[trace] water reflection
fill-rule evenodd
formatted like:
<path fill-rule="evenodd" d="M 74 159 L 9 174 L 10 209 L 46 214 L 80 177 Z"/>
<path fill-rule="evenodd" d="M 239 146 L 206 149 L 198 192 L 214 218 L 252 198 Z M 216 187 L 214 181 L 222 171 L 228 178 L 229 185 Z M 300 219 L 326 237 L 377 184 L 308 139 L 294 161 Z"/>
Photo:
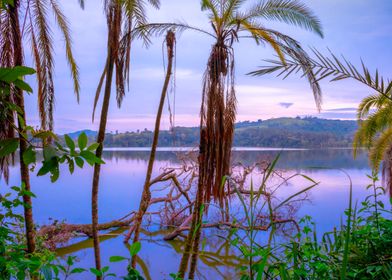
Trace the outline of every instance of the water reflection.
<path fill-rule="evenodd" d="M 277 150 L 271 151 L 233 151 L 233 162 L 240 162 L 244 165 L 250 165 L 263 160 L 272 160 L 280 153 L 280 159 L 278 163 L 278 168 L 289 169 L 306 169 L 312 167 L 337 168 L 348 169 L 368 169 L 369 167 L 366 151 L 359 152 L 356 158 L 353 157 L 353 149 L 312 149 L 310 150 L 287 150 L 281 151 Z M 104 151 L 104 158 L 117 162 L 120 160 L 130 161 L 128 160 L 144 161 L 148 160 L 149 152 L 147 151 L 112 151 Z M 184 153 L 185 152 L 167 151 L 159 151 L 156 157 L 157 161 L 165 161 L 176 164 Z"/>
<path fill-rule="evenodd" d="M 338 169 L 345 169 L 352 178 L 354 191 L 354 200 L 363 199 L 367 194 L 365 187 L 369 182 L 365 174 L 370 174 L 366 152 L 362 152 L 354 160 L 352 150 L 332 149 L 330 150 L 299 150 L 282 152 L 278 166 L 290 174 L 301 172 L 320 182 L 320 186 L 312 191 L 309 198 L 312 202 L 302 205 L 297 214 L 298 218 L 311 213 L 317 225 L 319 232 L 329 231 L 334 226 L 339 224 L 342 214 L 348 203 L 348 180 Z M 105 151 L 103 156 L 106 163 L 102 168 L 102 183 L 100 187 L 100 222 L 106 222 L 123 216 L 138 207 L 141 189 L 143 185 L 149 151 Z M 69 176 L 67 168 L 62 169 L 59 181 L 52 185 L 49 178 L 32 176 L 32 187 L 37 196 L 34 200 L 34 217 L 39 224 L 48 223 L 48 217 L 61 221 L 65 220 L 70 223 L 91 223 L 90 197 L 92 169 L 87 167 L 82 170 L 75 170 L 74 176 Z M 169 279 L 169 273 L 177 271 L 183 243 L 178 240 L 167 242 L 162 240 L 164 232 L 155 232 L 155 234 L 144 233 L 140 264 L 141 269 L 148 270 L 150 279 Z M 236 279 L 234 267 L 238 265 L 238 260 L 233 252 L 216 237 L 217 233 L 212 230 L 203 233 L 208 236 L 206 251 L 201 257 L 199 272 L 208 279 Z M 114 255 L 127 255 L 127 249 L 123 243 L 122 230 L 116 230 L 105 235 L 102 239 L 102 258 L 106 266 L 110 257 Z M 80 266 L 87 268 L 94 266 L 92 246 L 92 241 L 78 238 L 74 240 L 70 246 L 59 250 L 60 255 L 72 253 L 77 255 L 80 260 Z M 250 166 L 257 161 L 274 158 L 280 151 L 233 151 L 233 160 Z M 178 152 L 158 152 L 154 175 L 159 174 L 161 168 L 179 164 Z M 283 188 L 288 193 L 292 193 L 306 186 L 300 180 L 295 180 Z M 112 271 L 120 275 L 125 274 L 126 266 L 122 263 L 110 264 Z M 18 184 L 18 169 L 15 165 L 11 170 L 10 186 Z M 336 169 L 314 169 L 310 167 L 324 167 Z M 85 275 L 82 279 L 94 279 L 89 275 Z"/>

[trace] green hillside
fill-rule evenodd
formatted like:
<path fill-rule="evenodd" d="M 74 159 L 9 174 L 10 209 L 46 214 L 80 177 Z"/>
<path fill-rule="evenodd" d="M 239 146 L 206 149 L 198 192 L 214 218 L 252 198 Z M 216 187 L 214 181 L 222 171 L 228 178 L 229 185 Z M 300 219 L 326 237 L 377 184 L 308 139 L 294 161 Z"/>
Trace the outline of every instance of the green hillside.
<path fill-rule="evenodd" d="M 356 121 L 322 119 L 310 117 L 298 118 L 280 118 L 264 120 L 260 120 L 253 122 L 247 121 L 237 123 L 234 138 L 234 146 L 241 147 L 274 147 L 297 148 L 349 147 L 350 147 L 357 127 Z M 160 132 L 159 143 L 160 147 L 169 147 L 174 146 L 181 147 L 192 147 L 198 145 L 199 129 L 196 127 L 176 127 L 173 132 L 165 130 Z M 105 140 L 105 147 L 150 147 L 152 140 L 153 132 L 146 129 L 142 131 L 121 133 L 108 133 Z M 95 137 L 96 133 L 88 130 L 88 136 L 92 141 Z M 70 135 L 77 135 L 81 132 L 75 132 Z"/>

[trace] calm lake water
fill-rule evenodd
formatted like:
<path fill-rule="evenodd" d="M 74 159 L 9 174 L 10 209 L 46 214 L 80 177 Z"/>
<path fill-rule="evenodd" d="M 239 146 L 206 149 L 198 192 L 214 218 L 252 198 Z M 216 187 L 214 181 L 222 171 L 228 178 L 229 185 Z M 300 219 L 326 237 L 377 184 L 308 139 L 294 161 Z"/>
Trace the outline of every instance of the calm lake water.
<path fill-rule="evenodd" d="M 371 173 L 365 153 L 360 153 L 357 159 L 353 160 L 352 149 L 330 149 L 326 150 L 283 150 L 277 167 L 289 174 L 300 172 L 321 183 L 310 192 L 309 200 L 301 205 L 296 216 L 301 217 L 308 214 L 312 216 L 317 225 L 317 232 L 328 231 L 339 225 L 343 210 L 348 206 L 349 180 L 339 169 L 343 169 L 350 175 L 353 185 L 354 201 L 363 199 L 368 193 L 365 188 L 370 182 L 366 175 Z M 101 223 L 122 217 L 133 210 L 137 210 L 145 175 L 149 152 L 144 150 L 104 151 L 104 159 L 106 163 L 102 168 L 99 201 L 99 214 Z M 64 221 L 71 223 L 90 223 L 91 207 L 90 209 L 92 171 L 92 167 L 86 167 L 82 170 L 77 169 L 72 177 L 66 169 L 62 169 L 60 179 L 55 184 L 51 184 L 49 177 L 40 177 L 32 176 L 32 188 L 37 197 L 34 201 L 34 218 L 38 224 L 48 224 L 53 220 Z M 146 279 L 170 279 L 169 273 L 177 271 L 183 245 L 178 241 L 165 242 L 160 232 L 153 234 L 143 233 L 142 238 L 142 247 L 139 263 L 140 268 L 145 274 Z M 234 268 L 238 262 L 234 253 L 217 237 L 219 230 L 209 230 L 207 244 L 204 251 L 211 252 L 199 261 L 199 279 L 235 279 L 236 272 Z M 94 267 L 92 241 L 85 238 L 76 238 L 68 248 L 59 249 L 60 256 L 71 253 L 79 258 L 78 266 L 87 268 Z M 123 242 L 122 231 L 116 231 L 103 238 L 101 250 L 104 263 L 108 264 L 109 257 L 115 255 L 127 256 L 127 249 Z M 234 161 L 249 165 L 261 160 L 268 159 L 272 160 L 280 150 L 247 149 L 233 152 Z M 154 173 L 158 174 L 162 167 L 175 166 L 178 162 L 176 152 L 165 150 L 158 152 Z M 310 184 L 304 184 L 304 180 L 294 179 L 282 192 L 292 193 Z M 125 263 L 111 264 L 111 270 L 120 276 L 125 274 L 126 268 Z M 10 185 L 19 185 L 17 167 L 12 167 Z M 76 279 L 94 279 L 89 274 Z M 2 185 L 1 193 L 5 191 Z"/>

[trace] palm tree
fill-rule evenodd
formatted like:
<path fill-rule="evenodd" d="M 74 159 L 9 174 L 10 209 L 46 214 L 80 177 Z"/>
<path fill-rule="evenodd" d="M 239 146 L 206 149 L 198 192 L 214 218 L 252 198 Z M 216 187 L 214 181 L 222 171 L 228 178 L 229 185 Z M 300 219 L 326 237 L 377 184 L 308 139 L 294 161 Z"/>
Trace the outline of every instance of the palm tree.
<path fill-rule="evenodd" d="M 132 38 L 131 31 L 135 27 L 147 24 L 145 11 L 146 7 L 146 2 L 141 0 L 136 1 L 132 0 L 104 0 L 104 9 L 107 20 L 108 31 L 107 46 L 107 55 L 104 69 L 99 82 L 94 102 L 93 121 L 95 111 L 104 82 L 105 82 L 103 102 L 101 111 L 99 129 L 96 142 L 100 145 L 96 151 L 96 156 L 101 158 L 103 149 L 111 92 L 112 80 L 115 71 L 116 97 L 118 106 L 121 105 L 125 92 L 125 88 L 126 82 L 129 78 L 130 56 Z M 100 173 L 100 165 L 95 163 L 92 186 L 92 232 L 94 243 L 94 249 L 96 269 L 100 270 L 101 266 L 99 240 L 98 231 L 98 197 Z M 159 0 L 148 0 L 147 2 L 156 8 L 159 8 Z M 98 275 L 96 279 L 102 279 Z"/>
<path fill-rule="evenodd" d="M 164 83 L 161 95 L 156 118 L 154 132 L 153 141 L 151 149 L 145 181 L 141 198 L 139 210 L 135 216 L 134 225 L 129 231 L 125 239 L 127 243 L 129 239 L 134 230 L 134 235 L 133 244 L 139 241 L 140 230 L 143 217 L 147 210 L 150 203 L 151 197 L 151 193 L 150 189 L 152 172 L 154 164 L 160 129 L 160 126 L 163 109 L 172 73 L 174 57 L 175 45 L 175 34 L 170 29 L 167 33 L 165 40 L 167 49 L 168 65 L 166 72 Z M 137 256 L 133 255 L 131 264 L 133 268 L 136 266 L 136 262 Z"/>
<path fill-rule="evenodd" d="M 374 170 L 377 172 L 382 164 L 382 175 L 384 188 L 388 190 L 391 197 L 392 197 L 392 123 L 392 100 L 384 95 L 382 94 L 374 94 L 363 99 L 359 105 L 357 119 L 358 117 L 359 127 L 355 135 L 354 142 L 355 154 L 358 148 L 366 146 L 369 151 L 369 160 Z M 388 94 L 392 98 L 391 91 Z"/>
<path fill-rule="evenodd" d="M 201 0 L 201 9 L 207 12 L 213 30 L 205 30 L 182 23 L 159 23 L 146 25 L 136 30 L 134 34 L 139 36 L 152 35 L 160 35 L 166 30 L 172 28 L 178 31 L 191 30 L 210 36 L 214 40 L 204 75 L 200 127 L 199 181 L 198 192 L 192 224 L 184 254 L 180 267 L 179 277 L 183 278 L 188 265 L 190 250 L 193 242 L 193 255 L 189 278 L 193 279 L 197 257 L 200 229 L 194 235 L 194 230 L 200 219 L 200 210 L 203 203 L 209 202 L 212 198 L 222 206 L 224 203 L 225 189 L 222 185 L 222 178 L 230 173 L 230 163 L 232 142 L 236 117 L 235 70 L 235 56 L 233 47 L 234 43 L 247 38 L 254 39 L 257 44 L 266 43 L 273 48 L 284 64 L 285 55 L 294 56 L 304 61 L 303 68 L 307 67 L 306 61 L 307 56 L 298 42 L 288 36 L 277 31 L 266 28 L 263 24 L 265 20 L 276 20 L 301 27 L 322 36 L 322 31 L 320 23 L 316 16 L 303 4 L 296 0 L 261 0 L 248 9 L 243 8 L 248 1 L 242 0 Z M 321 90 L 315 82 L 313 89 L 317 106 L 321 105 Z M 308 78 L 313 82 L 314 78 L 312 71 L 307 71 Z"/>
<path fill-rule="evenodd" d="M 24 47 L 22 41 L 23 36 L 27 36 L 30 40 L 35 67 L 37 71 L 39 113 L 40 115 L 42 129 L 47 130 L 53 130 L 53 124 L 54 96 L 55 90 L 53 79 L 54 65 L 52 32 L 49 25 L 48 12 L 49 8 L 53 11 L 55 19 L 64 38 L 66 51 L 66 57 L 70 67 L 74 85 L 74 90 L 78 99 L 79 93 L 79 78 L 78 71 L 72 51 L 72 41 L 70 35 L 69 25 L 56 0 L 14 0 L 12 4 L 6 4 L 6 9 L 0 10 L 0 67 L 14 67 L 23 65 L 23 59 Z M 2 124 L 0 134 L 2 138 L 14 137 L 14 128 L 18 127 L 20 145 L 19 154 L 20 161 L 21 181 L 27 191 L 31 190 L 28 166 L 23 162 L 23 155 L 27 148 L 27 143 L 22 136 L 25 124 L 26 116 L 24 105 L 23 91 L 19 89 L 14 89 L 11 94 L 10 98 L 20 109 L 19 116 L 16 121 L 15 116 L 10 116 L 9 121 L 9 126 Z M 27 246 L 27 251 L 30 255 L 35 250 L 34 225 L 31 197 L 27 195 L 23 195 Z M 1 161 L 1 173 L 7 175 L 8 170 L 9 158 Z M 24 19 L 21 26 L 20 19 Z"/>
<path fill-rule="evenodd" d="M 367 147 L 369 151 L 369 160 L 374 170 L 378 171 L 382 162 L 382 170 L 384 186 L 392 194 L 392 88 L 392 81 L 383 78 L 376 69 L 373 75 L 363 62 L 360 68 L 356 68 L 352 63 L 347 61 L 344 57 L 341 60 L 331 53 L 329 57 L 322 54 L 313 48 L 315 59 L 308 59 L 308 65 L 316 74 L 316 81 L 328 78 L 332 81 L 337 81 L 347 79 L 351 79 L 361 83 L 377 93 L 363 99 L 359 105 L 357 113 L 359 128 L 356 133 L 353 144 L 355 157 L 359 148 L 363 147 Z M 302 62 L 294 58 L 293 60 L 286 61 L 285 64 L 277 60 L 269 60 L 270 65 L 263 67 L 256 71 L 249 73 L 257 76 L 269 74 L 276 72 L 286 77 L 293 73 L 298 73 L 302 66 Z"/>

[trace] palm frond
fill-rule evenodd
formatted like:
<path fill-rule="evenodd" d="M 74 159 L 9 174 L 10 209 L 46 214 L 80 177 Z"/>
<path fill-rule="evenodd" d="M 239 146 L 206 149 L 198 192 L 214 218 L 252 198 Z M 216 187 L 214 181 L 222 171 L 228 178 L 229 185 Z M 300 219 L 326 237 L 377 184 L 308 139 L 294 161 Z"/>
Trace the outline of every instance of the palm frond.
<path fill-rule="evenodd" d="M 53 74 L 54 70 L 53 51 L 53 47 L 52 32 L 49 24 L 47 20 L 48 3 L 44 0 L 33 0 L 31 3 L 31 11 L 29 10 L 30 21 L 32 22 L 32 27 L 35 31 L 41 65 L 36 65 L 37 69 L 41 69 L 41 73 L 36 77 L 41 77 L 42 81 L 38 83 L 43 87 L 38 91 L 39 105 L 39 109 L 41 121 L 41 128 L 46 129 L 53 130 L 54 96 L 54 89 Z"/>
<path fill-rule="evenodd" d="M 392 106 L 385 106 L 380 108 L 373 113 L 369 114 L 365 120 L 359 122 L 359 127 L 355 135 L 353 143 L 354 151 L 354 155 L 356 155 L 356 150 L 364 146 L 368 148 L 374 147 L 377 138 L 380 133 L 392 126 Z"/>
<path fill-rule="evenodd" d="M 373 168 L 377 170 L 378 170 L 380 165 L 384 158 L 386 151 L 391 147 L 392 143 L 392 127 L 389 127 L 389 128 L 382 132 L 380 136 L 378 137 L 376 142 L 373 145 L 369 152 L 369 156 L 370 162 Z"/>
<path fill-rule="evenodd" d="M 208 0 L 201 0 L 201 10 L 204 11 L 210 11 L 211 13 L 210 19 L 215 22 L 218 23 L 220 18 L 219 13 L 219 7 L 218 2 L 220 1 Z"/>
<path fill-rule="evenodd" d="M 215 38 L 215 35 L 205 30 L 189 25 L 185 23 L 152 23 L 137 27 L 132 30 L 132 39 L 138 39 L 146 37 L 150 38 L 154 36 L 163 36 L 167 31 L 171 29 L 175 31 L 177 35 L 187 30 L 191 30 L 194 31 L 211 36 L 211 37 Z M 148 43 L 151 43 L 150 39 Z"/>
<path fill-rule="evenodd" d="M 76 95 L 78 103 L 79 101 L 80 86 L 79 81 L 79 70 L 73 55 L 72 46 L 72 40 L 70 35 L 70 31 L 69 24 L 65 16 L 61 10 L 56 0 L 50 0 L 51 5 L 57 22 L 62 34 L 64 38 L 65 43 L 66 57 L 69 65 L 74 86 L 74 91 Z"/>
<path fill-rule="evenodd" d="M 285 62 L 285 58 L 282 50 L 280 46 L 273 36 L 271 36 L 267 31 L 266 33 L 265 29 L 255 25 L 250 22 L 246 20 L 241 20 L 240 23 L 241 27 L 250 32 L 256 40 L 261 40 L 266 42 L 271 45 L 271 46 L 275 51 L 279 58 L 282 64 L 286 63 Z"/>
<path fill-rule="evenodd" d="M 323 37 L 323 33 L 320 21 L 308 7 L 304 4 L 297 0 L 264 0 L 252 7 L 245 15 L 249 19 L 259 19 L 264 18 L 270 20 L 275 20 L 298 26 L 314 32 Z"/>
<path fill-rule="evenodd" d="M 248 73 L 251 75 L 266 75 L 275 72 L 279 72 L 278 76 L 282 76 L 285 80 L 290 74 L 301 72 L 303 77 L 306 77 L 311 88 L 317 108 L 320 112 L 322 103 L 322 93 L 317 74 L 313 66 L 313 61 L 307 53 L 301 46 L 299 42 L 289 36 L 286 35 L 274 30 L 268 29 L 263 29 L 270 34 L 279 45 L 285 55 L 285 64 L 281 60 L 277 61 L 274 61 L 273 66 L 268 67 L 264 67 L 260 70 Z M 296 61 L 296 65 L 292 65 L 292 61 Z"/>
<path fill-rule="evenodd" d="M 12 26 L 11 22 L 12 20 L 8 12 L 5 10 L 0 9 L 0 67 L 7 68 L 13 66 L 13 48 L 14 34 L 12 31 Z M 9 94 L 4 94 L 1 91 L 0 100 L 0 140 L 2 140 L 15 137 L 15 130 L 12 124 L 15 124 L 15 115 L 7 109 L 7 104 L 14 102 L 14 92 L 10 92 Z M 9 156 L 0 158 L 0 181 L 3 177 L 7 184 L 9 180 L 9 166 L 13 163 L 14 159 L 13 155 Z"/>
<path fill-rule="evenodd" d="M 392 100 L 391 94 L 392 82 L 383 78 L 376 69 L 374 76 L 371 74 L 369 69 L 362 62 L 362 69 L 360 70 L 356 68 L 353 64 L 349 62 L 343 57 L 343 61 L 339 59 L 330 51 L 330 57 L 325 56 L 315 49 L 312 49 L 315 59 L 309 59 L 309 67 L 314 71 L 318 81 L 331 77 L 330 81 L 336 81 L 346 79 L 354 79 L 366 85 L 379 93 Z M 260 76 L 277 72 L 281 75 L 285 74 L 287 76 L 298 73 L 297 69 L 302 67 L 301 61 L 294 58 L 290 60 L 287 60 L 285 64 L 278 60 L 265 60 L 271 65 L 259 67 L 261 69 L 248 73 L 251 75 Z"/>
<path fill-rule="evenodd" d="M 227 2 L 226 0 L 226 5 L 224 9 L 224 14 L 223 12 L 222 18 L 223 22 L 225 22 L 229 21 L 229 19 L 233 18 L 233 14 L 234 16 L 238 11 L 241 6 L 247 0 L 228 0 Z"/>
<path fill-rule="evenodd" d="M 372 109 L 379 109 L 384 106 L 390 106 L 392 105 L 391 100 L 386 98 L 385 95 L 379 94 L 374 94 L 364 98 L 360 103 L 358 107 L 357 114 L 357 119 L 359 120 L 363 120 L 367 118 Z"/>
<path fill-rule="evenodd" d="M 12 43 L 14 39 L 14 34 L 12 29 L 11 18 L 7 10 L 0 10 L 0 23 L 1 21 L 0 28 L 0 62 L 2 67 L 11 67 L 13 64 L 12 57 L 13 59 L 13 45 Z"/>
<path fill-rule="evenodd" d="M 160 7 L 160 0 L 147 0 L 150 5 L 157 9 L 161 8 Z"/>

